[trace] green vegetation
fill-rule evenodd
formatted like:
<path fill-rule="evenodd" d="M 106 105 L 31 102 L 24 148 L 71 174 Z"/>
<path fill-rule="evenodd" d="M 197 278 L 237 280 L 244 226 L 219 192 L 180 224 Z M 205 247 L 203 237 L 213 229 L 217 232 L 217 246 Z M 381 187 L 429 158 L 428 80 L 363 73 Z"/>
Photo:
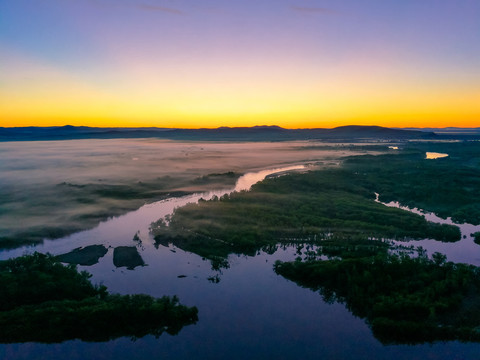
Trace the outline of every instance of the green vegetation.
<path fill-rule="evenodd" d="M 418 343 L 445 340 L 480 341 L 480 271 L 478 267 L 448 262 L 443 254 L 435 253 L 431 260 L 422 254 L 413 258 L 404 254 L 396 255 L 383 253 L 372 256 L 362 256 L 324 261 L 319 260 L 286 262 L 277 261 L 274 266 L 275 272 L 303 286 L 319 292 L 327 302 L 339 301 L 346 304 L 347 308 L 355 315 L 366 319 L 376 337 L 384 343 Z"/>
<path fill-rule="evenodd" d="M 229 172 L 221 173 L 213 173 L 195 178 L 192 182 L 194 184 L 203 184 L 201 185 L 217 183 L 218 185 L 222 185 L 226 183 L 229 183 L 229 185 L 234 185 L 240 174 L 230 171 Z M 230 179 L 230 182 L 227 181 Z"/>
<path fill-rule="evenodd" d="M 390 251 L 399 249 L 406 251 L 400 246 L 394 247 L 387 242 L 383 242 L 378 240 L 358 239 L 350 238 L 332 238 L 332 239 L 321 241 L 321 242 L 316 253 L 312 253 L 312 251 L 307 252 L 307 256 L 304 260 L 316 260 L 318 255 L 322 255 L 327 257 L 330 259 L 346 259 L 382 255 L 387 255 Z M 300 245 L 296 252 L 301 252 L 303 245 Z"/>
<path fill-rule="evenodd" d="M 444 217 L 451 216 L 458 221 L 480 223 L 480 143 L 410 143 L 394 154 L 350 157 L 340 168 L 269 178 L 253 186 L 251 191 L 236 193 L 178 208 L 172 216 L 152 226 L 157 244 L 166 245 L 172 242 L 178 247 L 210 259 L 214 269 L 229 266 L 226 257 L 231 253 L 253 254 L 260 248 L 274 247 L 279 243 L 299 243 L 299 256 L 295 262 L 275 264 L 275 272 L 301 285 L 320 292 L 326 301 L 341 301 L 356 315 L 366 319 L 376 337 L 385 343 L 418 343 L 441 340 L 480 341 L 480 269 L 472 266 L 447 262 L 444 255 L 437 253 L 430 260 L 420 248 L 415 254 L 402 251 L 381 239 L 413 239 L 428 238 L 443 241 L 458 241 L 461 235 L 458 227 L 427 222 L 423 217 L 400 209 L 387 207 L 374 201 L 374 192 L 379 193 L 382 201 L 394 200 L 409 206 L 435 212 Z M 425 151 L 446 152 L 450 157 L 434 160 L 425 160 Z M 317 250 L 301 251 L 304 243 L 315 243 Z"/>
<path fill-rule="evenodd" d="M 213 260 L 216 265 L 231 252 L 252 254 L 263 246 L 284 242 L 312 242 L 332 238 L 372 238 L 413 239 L 428 238 L 444 241 L 456 241 L 460 239 L 459 227 L 427 222 L 423 217 L 398 209 L 386 207 L 374 202 L 374 192 L 380 193 L 381 201 L 397 200 L 406 205 L 436 212 L 445 217 L 450 216 L 459 221 L 480 222 L 480 161 L 480 142 L 444 143 L 404 143 L 403 149 L 392 154 L 356 156 L 348 158 L 340 168 L 322 170 L 267 179 L 257 184 L 248 192 L 236 193 L 208 201 L 204 201 L 177 209 L 169 221 L 169 226 L 161 222 L 153 226 L 156 242 L 165 245 L 171 242 L 177 246 Z M 446 152 L 450 157 L 434 160 L 425 160 L 425 151 Z"/>
<path fill-rule="evenodd" d="M 220 174 L 214 173 L 202 176 L 188 178 L 165 176 L 139 181 L 128 180 L 107 182 L 99 180 L 95 182 L 63 182 L 56 184 L 37 186 L 31 189 L 27 186 L 20 188 L 16 185 L 7 184 L 0 186 L 0 248 L 12 248 L 27 244 L 39 243 L 45 238 L 53 239 L 62 237 L 94 226 L 112 216 L 118 216 L 137 209 L 146 203 L 163 200 L 170 197 L 187 195 L 195 191 L 205 191 L 213 188 L 233 186 L 239 174 L 228 172 Z M 19 222 L 13 219 L 22 218 L 21 227 Z"/>
<path fill-rule="evenodd" d="M 457 142 L 455 143 L 411 143 L 405 146 L 404 150 L 397 155 L 388 155 L 352 157 L 345 162 L 344 169 L 350 174 L 351 180 L 371 191 L 379 192 L 381 201 L 398 201 L 402 204 L 412 207 L 416 207 L 433 212 L 444 218 L 451 216 L 454 221 L 480 225 L 480 161 L 480 142 Z M 425 151 L 447 153 L 449 157 L 433 160 L 425 160 Z"/>
<path fill-rule="evenodd" d="M 194 324 L 197 320 L 197 309 L 179 305 L 178 299 L 165 297 L 156 299 L 146 295 L 109 295 L 105 286 L 93 286 L 89 280 L 90 275 L 85 272 L 77 272 L 73 265 L 63 266 L 53 256 L 36 253 L 31 255 L 0 262 L 0 343 L 28 342 L 33 341 L 50 343 L 76 339 L 87 341 L 104 341 L 123 336 L 138 338 L 150 334 L 159 336 L 164 332 L 176 335 L 184 325 Z"/>
<path fill-rule="evenodd" d="M 171 242 L 178 247 L 201 255 L 217 262 L 232 252 L 252 254 L 261 247 L 282 242 L 314 242 L 331 238 L 393 238 L 397 239 L 412 238 L 429 238 L 445 241 L 460 241 L 460 232 L 457 226 L 435 224 L 428 222 L 421 216 L 399 209 L 387 207 L 374 201 L 374 193 L 357 181 L 350 171 L 343 169 L 328 169 L 301 174 L 297 174 L 267 179 L 257 184 L 248 192 L 235 193 L 210 201 L 204 201 L 178 208 L 169 220 L 169 226 L 161 221 L 153 225 L 153 230 L 157 243 L 165 245 Z"/>
<path fill-rule="evenodd" d="M 475 243 L 480 245 L 480 232 L 477 232 L 473 234 L 474 240 Z"/>
<path fill-rule="evenodd" d="M 114 249 L 113 258 L 113 262 L 116 267 L 127 267 L 127 269 L 132 270 L 136 267 L 145 265 L 145 264 L 136 247 L 120 246 Z"/>
<path fill-rule="evenodd" d="M 106 295 L 106 288 L 93 286 L 89 281 L 89 274 L 85 272 L 78 273 L 73 265 L 65 266 L 55 260 L 53 256 L 36 253 L 30 256 L 24 256 L 0 262 L 0 279 L 2 291 L 0 293 L 0 311 L 8 311 L 20 306 L 40 304 L 49 301 L 59 301 L 64 299 L 79 300 L 86 298 Z"/>
<path fill-rule="evenodd" d="M 182 196 L 191 192 L 183 191 L 172 191 L 172 183 L 182 186 L 187 186 L 176 179 L 167 176 L 148 182 L 134 182 L 126 184 L 104 184 L 100 183 L 76 184 L 64 182 L 50 188 L 40 190 L 38 194 L 30 194 L 26 192 L 22 197 L 13 188 L 10 193 L 6 188 L 7 193 L 0 195 L 4 200 L 0 206 L 0 216 L 13 213 L 26 219 L 32 218 L 31 223 L 18 229 L 7 231 L 0 229 L 0 248 L 17 247 L 26 243 L 39 243 L 45 238 L 55 239 L 89 228 L 110 217 L 120 215 L 137 209 L 147 202 L 157 201 L 174 196 Z M 53 223 L 51 217 L 37 224 L 39 214 L 47 213 L 57 221 Z M 25 207 L 17 209 L 23 202 Z M 63 200 L 60 204 L 58 199 Z"/>
<path fill-rule="evenodd" d="M 91 245 L 83 248 L 77 248 L 68 253 L 63 254 L 56 256 L 56 259 L 61 262 L 65 263 L 82 265 L 86 266 L 90 266 L 98 263 L 99 259 L 105 255 L 108 251 L 106 247 L 102 245 Z"/>

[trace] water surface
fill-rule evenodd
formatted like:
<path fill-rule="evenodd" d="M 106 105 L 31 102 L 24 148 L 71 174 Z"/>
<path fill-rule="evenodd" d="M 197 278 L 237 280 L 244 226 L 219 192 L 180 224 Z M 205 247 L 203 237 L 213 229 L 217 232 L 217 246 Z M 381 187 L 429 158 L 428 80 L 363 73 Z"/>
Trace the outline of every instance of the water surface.
<path fill-rule="evenodd" d="M 480 266 L 480 246 L 474 242 L 473 233 L 480 231 L 480 225 L 476 225 L 465 223 L 456 223 L 449 217 L 444 219 L 431 212 L 427 212 L 421 209 L 403 206 L 398 202 L 393 201 L 386 203 L 379 201 L 379 194 L 376 194 L 376 201 L 390 207 L 396 207 L 422 216 L 428 221 L 436 223 L 453 225 L 459 227 L 461 234 L 461 240 L 456 242 L 442 242 L 431 239 L 417 240 L 413 240 L 408 243 L 416 247 L 420 246 L 426 250 L 429 255 L 435 252 L 439 252 L 447 255 L 448 260 L 454 262 L 471 264 L 476 266 Z M 405 241 L 395 241 L 396 244 L 405 244 Z"/>
<path fill-rule="evenodd" d="M 104 343 L 92 343 L 73 341 L 51 345 L 35 343 L 0 345 L 0 359 L 50 359 L 54 358 L 83 359 L 248 359 L 427 359 L 478 359 L 480 345 L 454 342 L 410 346 L 406 345 L 385 346 L 375 339 L 364 321 L 355 317 L 340 303 L 326 304 L 320 295 L 308 289 L 304 289 L 274 273 L 273 264 L 275 260 L 292 260 L 299 255 L 295 247 L 279 247 L 272 255 L 259 250 L 256 256 L 232 255 L 228 258 L 230 267 L 219 272 L 212 270 L 210 262 L 173 246 L 156 246 L 148 229 L 151 222 L 172 212 L 174 208 L 199 199 L 222 195 L 233 189 L 228 189 L 170 199 L 147 205 L 123 216 L 112 218 L 93 229 L 72 235 L 62 239 L 47 241 L 41 246 L 0 252 L 0 258 L 6 258 L 37 250 L 57 254 L 91 244 L 104 244 L 111 247 L 96 265 L 78 268 L 91 272 L 94 283 L 103 283 L 113 292 L 124 294 L 145 293 L 155 296 L 178 295 L 182 304 L 199 308 L 199 323 L 183 328 L 178 336 L 163 335 L 156 340 L 152 335 L 136 340 L 122 338 Z M 113 246 L 136 246 L 147 265 L 130 270 L 115 267 L 112 260 Z M 252 184 L 270 174 L 300 169 L 288 167 L 247 174 L 237 181 L 236 190 L 248 189 Z M 207 279 L 217 275 L 221 282 L 213 283 Z M 133 240 L 135 233 L 140 238 Z M 447 244 L 457 246 L 463 243 Z M 439 242 L 428 240 L 431 244 Z"/>
<path fill-rule="evenodd" d="M 426 159 L 437 159 L 442 158 L 450 156 L 449 155 L 445 153 L 431 152 L 426 152 Z"/>

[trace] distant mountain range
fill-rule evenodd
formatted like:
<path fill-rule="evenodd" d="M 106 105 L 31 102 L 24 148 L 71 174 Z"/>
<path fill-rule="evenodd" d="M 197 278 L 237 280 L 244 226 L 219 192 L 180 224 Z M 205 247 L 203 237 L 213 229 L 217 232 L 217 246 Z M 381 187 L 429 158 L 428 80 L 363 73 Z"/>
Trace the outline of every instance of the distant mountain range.
<path fill-rule="evenodd" d="M 479 135 L 480 133 L 480 127 L 472 128 L 447 127 L 443 128 L 404 128 L 401 130 L 418 130 L 425 131 L 434 132 L 437 134 L 448 134 L 452 135 L 456 134 L 471 135 Z"/>
<path fill-rule="evenodd" d="M 104 128 L 66 125 L 59 127 L 26 127 L 0 128 L 0 141 L 21 141 L 91 139 L 142 138 L 156 138 L 178 140 L 216 141 L 274 141 L 297 140 L 358 141 L 375 139 L 386 140 L 429 139 L 437 139 L 447 137 L 480 137 L 480 131 L 463 132 L 459 134 L 454 132 L 445 132 L 435 131 L 443 129 L 396 129 L 377 126 L 343 126 L 330 129 L 315 128 L 311 129 L 287 129 L 276 126 L 230 127 L 221 127 L 213 129 L 200 128 L 196 129 L 158 128 L 153 127 L 147 128 Z"/>

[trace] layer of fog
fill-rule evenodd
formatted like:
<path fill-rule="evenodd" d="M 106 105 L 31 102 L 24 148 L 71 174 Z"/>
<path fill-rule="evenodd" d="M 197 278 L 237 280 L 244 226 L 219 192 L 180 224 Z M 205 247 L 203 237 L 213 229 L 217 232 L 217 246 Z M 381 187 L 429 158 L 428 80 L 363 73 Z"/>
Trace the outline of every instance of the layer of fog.
<path fill-rule="evenodd" d="M 358 152 L 332 145 L 312 146 L 311 142 L 258 142 L 252 143 L 186 142 L 152 139 L 112 139 L 108 140 L 86 140 L 19 142 L 0 142 L 0 247 L 16 246 L 16 242 L 39 241 L 43 238 L 55 238 L 96 225 L 100 220 L 138 208 L 145 203 L 161 199 L 174 192 L 200 192 L 233 185 L 241 173 L 275 167 L 305 164 L 335 165 L 343 157 L 354 154 L 365 153 L 365 148 Z"/>

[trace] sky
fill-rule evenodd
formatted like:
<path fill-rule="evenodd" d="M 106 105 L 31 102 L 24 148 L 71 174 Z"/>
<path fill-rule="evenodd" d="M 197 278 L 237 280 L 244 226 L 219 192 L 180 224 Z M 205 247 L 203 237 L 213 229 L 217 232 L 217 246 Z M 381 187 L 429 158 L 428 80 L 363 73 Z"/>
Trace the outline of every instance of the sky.
<path fill-rule="evenodd" d="M 141 0 L 0 0 L 0 126 L 56 126 L 67 125 L 141 127 L 146 126 L 196 128 L 201 127 L 275 125 L 291 128 L 325 128 L 353 124 L 398 127 L 480 127 L 480 0 Z"/>

